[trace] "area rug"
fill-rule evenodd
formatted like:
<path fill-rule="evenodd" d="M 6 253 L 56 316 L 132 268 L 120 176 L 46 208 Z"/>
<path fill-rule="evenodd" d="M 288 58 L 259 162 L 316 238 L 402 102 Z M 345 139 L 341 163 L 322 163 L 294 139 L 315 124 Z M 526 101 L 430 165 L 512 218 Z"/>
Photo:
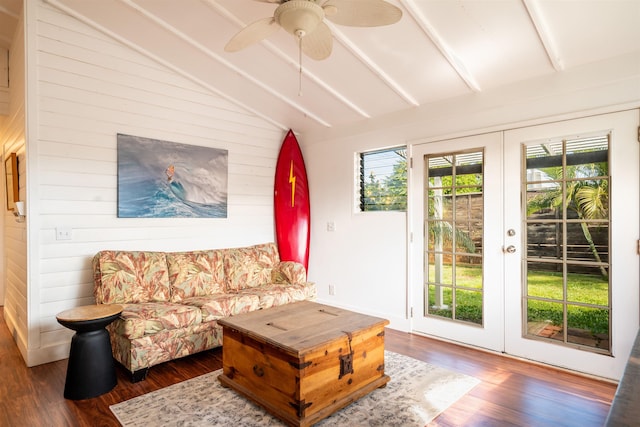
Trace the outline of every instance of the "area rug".
<path fill-rule="evenodd" d="M 424 426 L 478 384 L 479 379 L 446 370 L 406 356 L 385 351 L 385 372 L 391 379 L 386 387 L 377 389 L 315 425 L 317 426 L 403 426 Z M 185 426 L 283 426 L 282 422 L 232 390 L 222 387 L 217 379 L 221 369 L 111 406 L 111 410 L 124 427 Z"/>

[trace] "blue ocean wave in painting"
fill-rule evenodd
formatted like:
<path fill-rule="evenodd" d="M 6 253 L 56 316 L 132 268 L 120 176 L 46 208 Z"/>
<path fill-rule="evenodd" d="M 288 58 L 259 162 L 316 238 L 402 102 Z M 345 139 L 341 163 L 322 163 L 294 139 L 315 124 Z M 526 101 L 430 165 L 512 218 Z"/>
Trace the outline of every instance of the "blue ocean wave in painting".
<path fill-rule="evenodd" d="M 143 142 L 139 144 L 120 144 L 120 138 L 124 135 L 119 135 L 118 154 L 118 217 L 152 217 L 159 218 L 184 217 L 227 218 L 227 162 L 226 150 L 189 146 L 186 150 L 184 145 L 135 137 L 135 142 Z M 150 141 L 154 142 L 153 149 L 149 148 Z"/>

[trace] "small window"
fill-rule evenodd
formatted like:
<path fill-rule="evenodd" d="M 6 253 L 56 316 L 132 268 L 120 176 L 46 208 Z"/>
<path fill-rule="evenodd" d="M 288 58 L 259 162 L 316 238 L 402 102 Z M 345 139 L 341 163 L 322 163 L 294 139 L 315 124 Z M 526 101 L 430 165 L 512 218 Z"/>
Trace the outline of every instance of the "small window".
<path fill-rule="evenodd" d="M 368 152 L 359 154 L 359 172 L 358 176 L 359 192 L 359 211 L 406 211 L 407 201 L 407 166 L 406 147 L 397 147 L 389 149 Z"/>

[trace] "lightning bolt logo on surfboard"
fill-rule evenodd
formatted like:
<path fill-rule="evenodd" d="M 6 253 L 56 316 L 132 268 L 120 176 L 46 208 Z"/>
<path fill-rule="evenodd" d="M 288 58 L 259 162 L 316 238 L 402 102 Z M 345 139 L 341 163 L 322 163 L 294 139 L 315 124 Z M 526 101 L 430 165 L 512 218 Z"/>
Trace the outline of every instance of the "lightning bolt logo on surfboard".
<path fill-rule="evenodd" d="M 289 178 L 289 182 L 291 185 L 291 207 L 295 207 L 295 194 L 296 178 L 294 174 L 293 173 L 293 167 L 294 165 L 293 160 L 291 160 Z"/>

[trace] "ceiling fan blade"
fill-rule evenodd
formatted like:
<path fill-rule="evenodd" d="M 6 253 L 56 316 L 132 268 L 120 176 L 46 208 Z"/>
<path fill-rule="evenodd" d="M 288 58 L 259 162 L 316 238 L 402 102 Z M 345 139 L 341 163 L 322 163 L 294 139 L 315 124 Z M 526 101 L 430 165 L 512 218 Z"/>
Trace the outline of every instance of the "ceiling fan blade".
<path fill-rule="evenodd" d="M 360 27 L 370 27 L 387 25 L 395 23 L 401 19 L 402 15 L 402 11 L 397 7 L 383 0 L 330 0 L 322 6 L 326 13 L 326 17 L 334 23 L 342 25 Z"/>
<path fill-rule="evenodd" d="M 280 27 L 275 21 L 274 17 L 269 17 L 257 21 L 247 26 L 237 33 L 226 45 L 224 50 L 228 52 L 235 52 L 264 39 L 277 32 Z"/>
<path fill-rule="evenodd" d="M 320 22 L 314 31 L 306 35 L 302 39 L 302 50 L 305 55 L 316 60 L 322 60 L 327 58 L 331 54 L 333 42 L 333 39 L 330 28 L 324 22 Z"/>
<path fill-rule="evenodd" d="M 268 3 L 272 3 L 276 4 L 277 3 L 281 3 L 281 0 L 253 0 L 255 1 Z"/>

